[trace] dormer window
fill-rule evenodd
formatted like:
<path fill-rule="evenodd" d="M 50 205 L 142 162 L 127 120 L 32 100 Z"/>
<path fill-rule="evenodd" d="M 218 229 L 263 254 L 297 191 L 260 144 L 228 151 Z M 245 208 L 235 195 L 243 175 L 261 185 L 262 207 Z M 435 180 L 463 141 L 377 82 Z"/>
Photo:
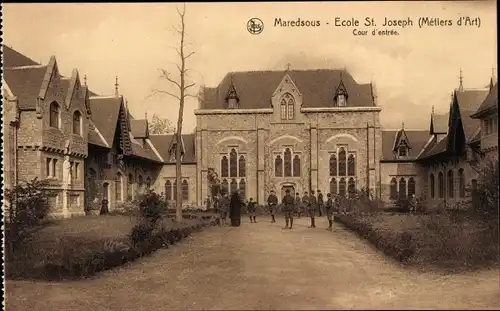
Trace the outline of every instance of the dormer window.
<path fill-rule="evenodd" d="M 339 95 L 338 94 L 337 101 L 337 106 L 340 107 L 345 107 L 346 105 L 346 100 L 345 95 L 341 95 L 343 94 Z"/>
<path fill-rule="evenodd" d="M 348 97 L 347 90 L 344 84 L 341 75 L 340 80 L 340 82 L 335 92 L 334 99 L 334 106 L 339 107 L 346 107 L 347 105 L 347 101 Z"/>
<path fill-rule="evenodd" d="M 227 103 L 227 108 L 230 109 L 238 109 L 239 107 L 239 98 L 236 91 L 235 87 L 231 78 L 229 87 L 228 92 L 225 98 L 225 99 Z"/>
<path fill-rule="evenodd" d="M 408 155 L 408 146 L 405 140 L 401 140 L 400 144 L 398 148 L 398 157 L 407 157 Z"/>

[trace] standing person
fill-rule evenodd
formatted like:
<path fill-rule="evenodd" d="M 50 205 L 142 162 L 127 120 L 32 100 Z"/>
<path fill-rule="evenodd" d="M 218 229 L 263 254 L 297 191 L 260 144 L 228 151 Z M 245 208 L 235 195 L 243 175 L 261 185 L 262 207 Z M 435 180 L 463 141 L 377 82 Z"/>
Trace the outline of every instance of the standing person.
<path fill-rule="evenodd" d="M 295 198 L 295 207 L 297 214 L 298 218 L 302 217 L 301 216 L 301 211 L 302 205 L 300 196 L 298 192 L 297 191 Z"/>
<path fill-rule="evenodd" d="M 323 195 L 320 190 L 317 190 L 317 195 L 318 213 L 319 217 L 322 217 L 324 205 Z"/>
<path fill-rule="evenodd" d="M 221 199 L 220 198 L 219 206 L 220 224 L 220 226 L 225 226 L 226 224 L 226 220 L 229 208 L 229 198 L 227 193 L 224 193 Z"/>
<path fill-rule="evenodd" d="M 418 204 L 418 202 L 416 198 L 415 194 L 412 194 L 412 196 L 410 202 L 410 212 L 416 213 Z"/>
<path fill-rule="evenodd" d="M 229 215 L 231 222 L 231 226 L 235 227 L 239 227 L 241 223 L 241 210 L 244 204 L 242 199 L 241 196 L 238 191 L 235 191 L 231 197 Z"/>
<path fill-rule="evenodd" d="M 311 224 L 309 228 L 316 228 L 315 223 L 315 216 L 317 208 L 317 200 L 313 190 L 311 190 L 311 193 L 309 197 L 309 204 L 308 209 L 309 215 L 311 219 Z"/>
<path fill-rule="evenodd" d="M 301 211 L 303 211 L 306 216 L 307 216 L 309 205 L 309 197 L 308 192 L 305 192 L 302 198 L 302 202 Z"/>
<path fill-rule="evenodd" d="M 277 222 L 275 220 L 275 216 L 276 208 L 278 203 L 278 199 L 276 195 L 275 194 L 274 190 L 271 190 L 270 194 L 268 197 L 267 201 L 271 215 L 272 219 L 271 218 L 271 223 Z"/>
<path fill-rule="evenodd" d="M 326 209 L 326 213 L 329 224 L 328 230 L 332 229 L 333 221 L 334 206 L 334 202 L 330 193 L 327 193 Z"/>
<path fill-rule="evenodd" d="M 293 223 L 293 219 L 294 199 L 292 195 L 290 195 L 290 190 L 288 189 L 284 192 L 286 193 L 282 200 L 283 206 L 283 210 L 285 217 L 286 225 L 284 229 L 292 229 Z"/>
<path fill-rule="evenodd" d="M 251 223 L 257 223 L 256 220 L 256 202 L 253 201 L 253 198 L 250 198 L 248 203 L 247 206 L 247 211 L 248 211 Z"/>

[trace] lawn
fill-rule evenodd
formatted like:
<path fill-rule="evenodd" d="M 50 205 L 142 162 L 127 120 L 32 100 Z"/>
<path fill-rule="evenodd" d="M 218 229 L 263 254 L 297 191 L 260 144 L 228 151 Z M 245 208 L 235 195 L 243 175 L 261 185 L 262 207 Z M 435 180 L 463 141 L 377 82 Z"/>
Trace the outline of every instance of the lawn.
<path fill-rule="evenodd" d="M 206 225 L 213 224 L 213 220 L 207 219 L 207 217 L 194 217 L 190 219 L 184 219 L 182 223 L 175 223 L 172 219 L 166 218 L 161 219 L 160 225 L 153 232 L 151 236 L 139 243 L 134 243 L 131 238 L 132 229 L 139 223 L 139 218 L 134 216 L 106 215 L 104 216 L 91 216 L 49 221 L 35 229 L 17 251 L 6 254 L 6 278 L 23 279 L 37 278 L 46 279 L 53 279 L 83 277 L 92 275 L 96 272 L 118 266 L 142 256 L 162 247 L 167 247 Z"/>

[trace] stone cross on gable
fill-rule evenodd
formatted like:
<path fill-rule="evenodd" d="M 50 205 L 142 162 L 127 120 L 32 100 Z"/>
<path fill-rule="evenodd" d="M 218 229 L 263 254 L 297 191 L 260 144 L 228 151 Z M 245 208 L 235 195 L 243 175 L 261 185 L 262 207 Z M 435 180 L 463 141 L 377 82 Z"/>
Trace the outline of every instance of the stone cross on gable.
<path fill-rule="evenodd" d="M 290 69 L 291 64 L 289 63 L 287 63 L 286 66 L 286 70 L 289 71 Z"/>

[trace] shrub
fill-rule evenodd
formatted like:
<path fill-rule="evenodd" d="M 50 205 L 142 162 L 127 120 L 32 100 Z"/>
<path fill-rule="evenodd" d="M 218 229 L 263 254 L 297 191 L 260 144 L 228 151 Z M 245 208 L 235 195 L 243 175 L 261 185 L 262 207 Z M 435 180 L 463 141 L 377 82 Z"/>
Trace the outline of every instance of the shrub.
<path fill-rule="evenodd" d="M 475 189 L 471 189 L 474 210 L 477 215 L 484 219 L 490 219 L 498 223 L 499 219 L 499 195 L 498 191 L 499 185 L 499 163 L 497 159 L 496 161 L 487 161 L 479 171 L 479 175 L 477 185 Z"/>

